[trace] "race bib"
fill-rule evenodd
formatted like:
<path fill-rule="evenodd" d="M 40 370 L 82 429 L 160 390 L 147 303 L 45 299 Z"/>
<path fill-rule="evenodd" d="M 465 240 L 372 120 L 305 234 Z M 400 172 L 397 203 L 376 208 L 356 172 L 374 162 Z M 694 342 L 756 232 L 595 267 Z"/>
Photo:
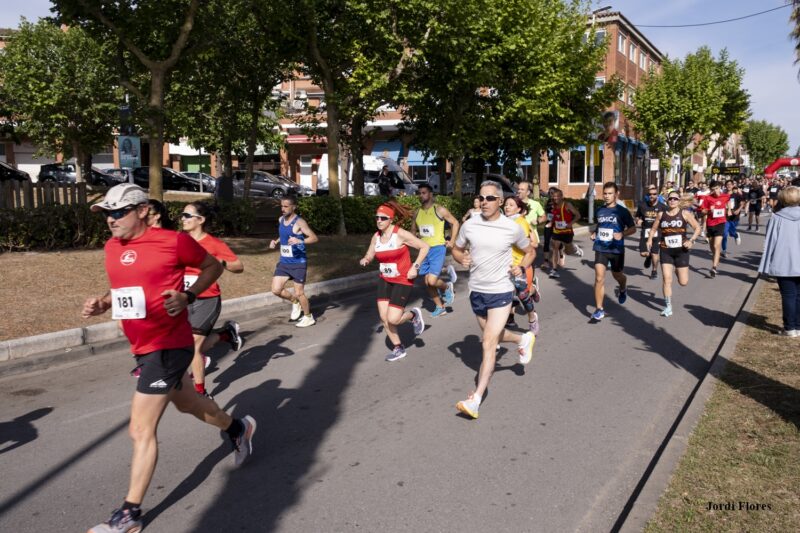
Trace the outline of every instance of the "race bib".
<path fill-rule="evenodd" d="M 728 205 L 729 209 L 733 210 L 735 207 L 735 201 L 734 199 L 730 199 L 728 203 Z"/>
<path fill-rule="evenodd" d="M 725 216 L 725 210 L 716 208 L 712 210 L 712 218 L 721 218 Z"/>
<path fill-rule="evenodd" d="M 613 229 L 607 228 L 599 228 L 597 232 L 597 238 L 601 241 L 605 242 L 609 242 L 613 240 Z"/>
<path fill-rule="evenodd" d="M 398 277 L 400 274 L 396 263 L 380 263 L 379 267 L 379 271 L 383 277 L 391 278 Z"/>
<path fill-rule="evenodd" d="M 560 220 L 555 222 L 555 228 L 558 229 L 566 229 L 567 227 L 567 223 L 564 221 L 563 221 Z"/>
<path fill-rule="evenodd" d="M 432 225 L 421 225 L 419 228 L 420 236 L 423 237 L 434 237 L 434 226 Z"/>
<path fill-rule="evenodd" d="M 678 248 L 682 247 L 683 240 L 682 235 L 672 235 L 664 237 L 664 242 L 668 248 Z"/>
<path fill-rule="evenodd" d="M 644 234 L 644 238 L 646 239 L 650 237 L 651 233 L 652 232 L 654 238 L 656 238 L 658 234 L 657 231 L 651 231 L 653 230 L 650 228 L 646 228 Z"/>
<path fill-rule="evenodd" d="M 770 192 L 772 193 L 776 193 L 777 191 L 777 187 L 772 187 L 771 189 L 770 187 Z"/>
<path fill-rule="evenodd" d="M 750 192 L 750 188 L 746 187 L 743 190 L 743 192 L 747 194 L 748 193 Z"/>
<path fill-rule="evenodd" d="M 292 247 L 291 245 L 281 245 L 280 249 L 280 253 L 281 257 L 289 258 L 293 258 L 294 257 Z"/>
<path fill-rule="evenodd" d="M 132 319 L 142 319 L 146 317 L 146 305 L 144 292 L 142 287 L 127 287 L 111 290 L 112 304 L 112 319 L 118 320 L 123 319 L 129 320 Z"/>
<path fill-rule="evenodd" d="M 552 221 L 553 219 L 553 215 L 552 213 L 548 213 L 546 216 L 548 221 Z"/>
<path fill-rule="evenodd" d="M 757 202 L 757 198 L 754 198 L 749 201 L 750 204 L 756 204 Z"/>
<path fill-rule="evenodd" d="M 185 275 L 183 279 L 183 283 L 184 283 L 183 287 L 184 291 L 189 289 L 196 282 L 198 278 L 198 276 L 194 275 Z"/>

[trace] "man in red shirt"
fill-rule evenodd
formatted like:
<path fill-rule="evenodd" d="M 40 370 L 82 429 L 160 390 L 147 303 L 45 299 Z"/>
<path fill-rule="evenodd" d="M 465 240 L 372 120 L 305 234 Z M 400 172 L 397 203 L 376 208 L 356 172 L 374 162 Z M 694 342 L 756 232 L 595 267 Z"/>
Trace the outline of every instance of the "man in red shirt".
<path fill-rule="evenodd" d="M 702 197 L 699 207 L 701 211 L 705 216 L 706 234 L 712 255 L 712 267 L 710 273 L 711 278 L 716 277 L 720 258 L 722 241 L 725 231 L 727 218 L 730 213 L 729 200 L 731 195 L 722 193 L 721 183 L 715 180 L 710 183 L 711 193 Z"/>
<path fill-rule="evenodd" d="M 131 407 L 129 433 L 134 442 L 129 489 L 122 506 L 113 512 L 109 520 L 92 528 L 88 533 L 133 532 L 142 528 L 140 507 L 156 466 L 158 451 L 156 433 L 159 421 L 168 403 L 172 402 L 179 411 L 189 413 L 227 433 L 233 444 L 236 466 L 240 465 L 252 452 L 252 438 L 256 428 L 255 420 L 249 416 L 235 420 L 209 398 L 196 394 L 186 371 L 193 358 L 193 338 L 186 307 L 219 277 L 223 269 L 220 263 L 187 234 L 147 226 L 148 198 L 144 189 L 132 184 L 120 184 L 110 189 L 103 201 L 91 207 L 93 212 L 103 212 L 113 237 L 105 244 L 105 262 L 110 288 L 104 296 L 86 299 L 82 312 L 82 317 L 98 316 L 112 309 L 112 318 L 120 320 L 136 360 L 139 376 Z M 186 267 L 197 267 L 200 271 L 193 285 L 183 292 L 183 275 Z"/>

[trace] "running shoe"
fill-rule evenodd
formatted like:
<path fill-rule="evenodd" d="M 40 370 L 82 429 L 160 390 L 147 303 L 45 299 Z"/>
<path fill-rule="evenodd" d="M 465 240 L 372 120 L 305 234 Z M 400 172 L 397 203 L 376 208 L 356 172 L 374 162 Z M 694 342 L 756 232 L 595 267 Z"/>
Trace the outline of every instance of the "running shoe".
<path fill-rule="evenodd" d="M 783 336 L 792 337 L 796 337 L 800 336 L 800 330 L 781 330 L 781 335 Z"/>
<path fill-rule="evenodd" d="M 234 351 L 239 351 L 243 345 L 243 339 L 240 334 L 240 327 L 237 321 L 226 321 L 224 325 L 224 329 L 229 335 L 229 342 L 231 346 Z"/>
<path fill-rule="evenodd" d="M 722 258 L 727 258 L 728 254 L 727 256 L 727 251 L 722 251 L 720 255 L 721 255 Z"/>
<path fill-rule="evenodd" d="M 525 365 L 530 362 L 533 354 L 533 349 L 535 342 L 535 334 L 530 331 L 522 335 L 522 340 L 518 346 L 519 360 L 521 364 Z"/>
<path fill-rule="evenodd" d="M 451 284 L 455 284 L 457 282 L 458 276 L 456 271 L 453 265 L 448 265 L 447 268 L 447 273 L 449 277 L 450 281 Z"/>
<path fill-rule="evenodd" d="M 431 312 L 431 317 L 436 318 L 444 315 L 448 313 L 445 307 L 436 307 L 432 313 Z"/>
<path fill-rule="evenodd" d="M 605 313 L 603 309 L 597 309 L 591 316 L 592 320 L 599 321 L 603 319 L 605 315 Z"/>
<path fill-rule="evenodd" d="M 549 275 L 550 278 L 559 278 L 560 276 L 560 275 L 556 269 L 552 269 Z"/>
<path fill-rule="evenodd" d="M 533 281 L 534 292 L 532 295 L 532 297 L 535 303 L 539 303 L 541 296 L 541 292 L 539 284 L 538 276 L 534 276 Z"/>
<path fill-rule="evenodd" d="M 755 232 L 758 232 L 759 230 L 759 225 L 756 225 L 755 228 Z"/>
<path fill-rule="evenodd" d="M 657 270 L 652 270 L 650 274 L 650 279 L 652 279 L 654 280 L 658 278 L 658 275 Z"/>
<path fill-rule="evenodd" d="M 667 305 L 661 312 L 661 316 L 668 317 L 672 316 L 673 312 L 671 305 Z"/>
<path fill-rule="evenodd" d="M 302 314 L 302 308 L 299 301 L 297 301 L 292 303 L 292 308 L 290 316 L 290 320 L 294 321 L 300 319 L 300 318 Z"/>
<path fill-rule="evenodd" d="M 645 269 L 650 268 L 650 267 L 652 264 L 652 257 L 653 256 L 649 255 L 645 258 L 644 263 L 644 267 Z"/>
<path fill-rule="evenodd" d="M 474 419 L 478 419 L 479 415 L 480 400 L 474 397 L 471 397 L 466 400 L 460 401 L 456 404 L 456 408 L 462 413 Z"/>
<path fill-rule="evenodd" d="M 748 232 L 749 231 L 751 230 L 751 226 L 749 224 L 747 227 Z"/>
<path fill-rule="evenodd" d="M 540 331 L 540 325 L 538 320 L 538 316 L 534 311 L 533 316 L 533 320 L 529 322 L 529 328 L 531 332 L 534 336 L 538 336 Z"/>
<path fill-rule="evenodd" d="M 454 292 L 453 283 L 449 282 L 442 296 L 443 300 L 445 306 L 452 306 L 454 299 Z"/>
<path fill-rule="evenodd" d="M 413 316 L 412 319 L 413 330 L 415 335 L 420 335 L 424 330 L 424 320 L 421 311 L 418 307 L 414 307 L 411 311 Z"/>
<path fill-rule="evenodd" d="M 626 302 L 627 298 L 627 290 L 619 290 L 618 295 L 618 302 L 619 304 L 623 304 Z"/>
<path fill-rule="evenodd" d="M 741 236 L 737 234 L 736 238 L 735 236 L 735 241 L 737 245 L 741 245 Z"/>
<path fill-rule="evenodd" d="M 390 362 L 396 361 L 405 357 L 406 357 L 407 353 L 403 345 L 399 345 L 394 347 L 394 349 L 385 357 L 385 361 Z"/>
<path fill-rule="evenodd" d="M 211 360 L 210 356 L 204 355 L 204 368 L 206 369 L 210 366 Z"/>
<path fill-rule="evenodd" d="M 117 509 L 113 511 L 110 519 L 106 522 L 97 525 L 90 529 L 87 533 L 136 533 L 142 530 L 141 510 L 134 515 L 129 509 Z"/>
<path fill-rule="evenodd" d="M 235 466 L 241 466 L 244 462 L 253 452 L 253 446 L 252 441 L 257 425 L 255 420 L 249 415 L 248 415 L 241 419 L 241 423 L 244 425 L 244 429 L 241 435 L 232 441 L 234 449 L 234 458 Z"/>
<path fill-rule="evenodd" d="M 710 271 L 710 276 L 712 279 L 716 277 L 717 273 L 717 272 L 716 268 L 712 268 Z"/>
<path fill-rule="evenodd" d="M 297 322 L 296 327 L 303 328 L 311 326 L 317 323 L 312 314 L 307 314 L 309 315 L 305 315 Z"/>
<path fill-rule="evenodd" d="M 580 246 L 576 244 L 575 243 L 575 247 L 576 249 L 574 255 L 576 255 L 578 257 L 582 257 L 584 256 L 584 252 Z"/>

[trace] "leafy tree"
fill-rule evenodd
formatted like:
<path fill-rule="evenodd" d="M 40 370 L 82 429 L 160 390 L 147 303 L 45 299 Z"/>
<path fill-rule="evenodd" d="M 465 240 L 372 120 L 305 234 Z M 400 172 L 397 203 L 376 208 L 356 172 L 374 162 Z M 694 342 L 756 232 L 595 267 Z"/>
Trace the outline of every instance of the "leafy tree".
<path fill-rule="evenodd" d="M 734 133 L 739 133 L 744 130 L 746 122 L 750 115 L 750 95 L 742 86 L 743 82 L 744 70 L 738 66 L 738 62 L 730 60 L 726 49 L 722 49 L 719 59 L 715 61 L 715 69 L 714 74 L 717 85 L 721 90 L 723 100 L 721 112 L 716 118 L 711 127 L 712 135 L 705 139 L 703 143 L 706 149 L 706 154 L 710 158 L 714 151 Z"/>
<path fill-rule="evenodd" d="M 747 122 L 747 127 L 743 135 L 743 141 L 754 167 L 758 172 L 762 172 L 765 167 L 777 158 L 786 154 L 789 149 L 788 135 L 780 126 L 761 120 L 755 120 Z"/>
<path fill-rule="evenodd" d="M 163 198 L 161 175 L 166 110 L 164 105 L 165 95 L 168 89 L 169 76 L 184 55 L 189 55 L 194 48 L 201 46 L 204 41 L 193 30 L 201 13 L 201 6 L 207 3 L 200 0 L 120 0 L 113 2 L 102 0 L 53 0 L 54 9 L 64 23 L 79 25 L 100 41 L 114 42 L 118 47 L 119 72 L 121 85 L 138 100 L 138 108 L 143 110 L 142 117 L 149 143 L 149 180 L 150 196 L 159 200 Z M 207 21 L 211 25 L 217 21 Z"/>
<path fill-rule="evenodd" d="M 28 136 L 39 148 L 39 154 L 53 157 L 60 153 L 67 158 L 75 157 L 77 161 L 77 180 L 83 182 L 81 168 L 85 157 L 107 146 L 112 141 L 112 128 L 117 116 L 117 104 L 119 96 L 108 81 L 113 74 L 109 59 L 109 47 L 95 42 L 81 28 L 75 27 L 62 30 L 50 21 L 42 20 L 34 24 L 23 19 L 19 30 L 0 56 L 0 83 L 7 112 L 0 111 L 0 115 L 10 114 L 19 124 L 19 132 Z"/>

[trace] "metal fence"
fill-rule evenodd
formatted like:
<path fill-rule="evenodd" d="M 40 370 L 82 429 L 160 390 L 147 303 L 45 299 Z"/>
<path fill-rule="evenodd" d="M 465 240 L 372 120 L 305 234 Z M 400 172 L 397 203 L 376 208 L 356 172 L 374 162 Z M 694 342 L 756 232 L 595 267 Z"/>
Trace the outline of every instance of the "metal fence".
<path fill-rule="evenodd" d="M 16 208 L 33 209 L 43 206 L 55 205 L 87 204 L 87 186 L 85 182 L 77 183 L 58 183 L 48 182 L 40 183 L 22 182 L 12 179 L 0 184 L 0 208 L 12 209 Z"/>

